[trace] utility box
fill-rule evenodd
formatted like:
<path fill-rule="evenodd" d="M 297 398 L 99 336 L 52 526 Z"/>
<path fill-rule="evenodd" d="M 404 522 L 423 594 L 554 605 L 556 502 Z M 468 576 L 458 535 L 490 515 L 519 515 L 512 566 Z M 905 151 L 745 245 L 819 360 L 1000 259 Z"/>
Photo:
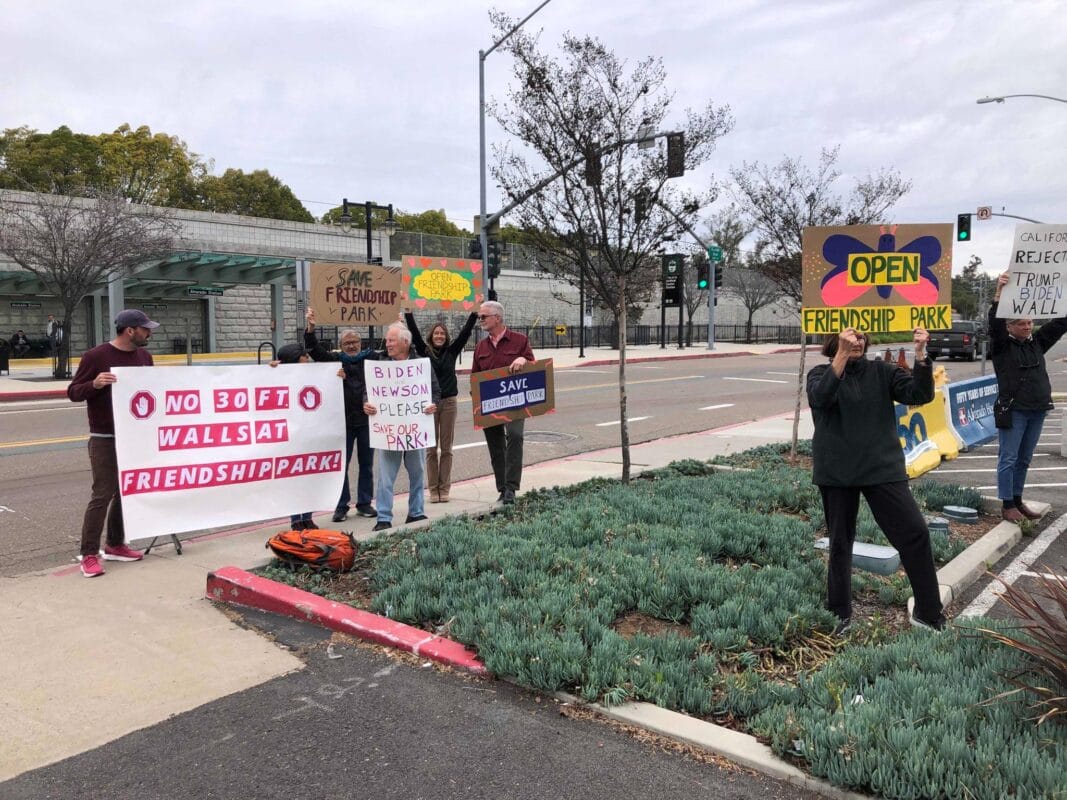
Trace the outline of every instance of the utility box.
<path fill-rule="evenodd" d="M 882 575 L 890 575 L 896 572 L 900 566 L 900 560 L 899 553 L 892 547 L 861 542 L 853 542 L 853 566 L 862 570 Z M 829 540 L 826 536 L 816 541 L 815 545 L 816 549 L 829 550 Z"/>

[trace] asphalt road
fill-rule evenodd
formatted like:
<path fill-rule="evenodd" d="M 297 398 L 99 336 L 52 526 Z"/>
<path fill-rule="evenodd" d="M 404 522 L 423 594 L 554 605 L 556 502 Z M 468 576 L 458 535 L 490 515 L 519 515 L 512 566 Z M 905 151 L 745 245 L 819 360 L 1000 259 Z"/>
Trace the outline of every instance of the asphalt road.
<path fill-rule="evenodd" d="M 84 406 L 63 401 L 0 403 L 0 575 L 13 575 L 69 562 L 76 552 L 82 518 L 90 486 L 86 441 L 87 426 Z M 757 419 L 788 410 L 794 405 L 798 354 L 787 354 L 665 361 L 627 365 L 627 389 L 631 441 L 635 443 Z M 525 463 L 529 464 L 620 444 L 618 370 L 616 366 L 556 370 L 556 413 L 531 420 L 526 427 Z M 456 481 L 488 474 L 490 467 L 483 435 L 471 427 L 469 390 L 465 376 L 460 385 L 454 476 Z M 406 490 L 404 475 L 400 477 L 398 491 Z"/>
<path fill-rule="evenodd" d="M 720 800 L 813 800 L 818 796 L 735 768 L 699 761 L 642 733 L 640 740 L 616 727 L 586 718 L 568 718 L 554 700 L 524 692 L 504 683 L 442 671 L 385 655 L 368 645 L 326 644 L 326 634 L 317 628 L 252 612 L 248 615 L 282 645 L 306 652 L 306 669 L 200 707 L 95 749 L 0 784 L 0 795 L 7 800 L 46 800 L 50 798 L 166 800 L 273 800 L 462 798 L 466 800 L 633 799 L 688 800 L 698 796 Z"/>

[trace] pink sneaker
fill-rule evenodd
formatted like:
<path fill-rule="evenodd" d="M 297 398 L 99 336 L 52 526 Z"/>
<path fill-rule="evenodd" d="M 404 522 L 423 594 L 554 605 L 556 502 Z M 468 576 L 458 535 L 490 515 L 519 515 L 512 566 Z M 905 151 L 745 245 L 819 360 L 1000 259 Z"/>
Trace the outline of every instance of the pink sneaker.
<path fill-rule="evenodd" d="M 81 557 L 81 571 L 84 577 L 90 578 L 104 575 L 105 572 L 97 556 L 91 555 L 86 555 Z"/>
<path fill-rule="evenodd" d="M 139 561 L 143 559 L 143 553 L 132 549 L 126 545 L 122 544 L 117 546 L 105 546 L 102 552 L 103 560 L 129 562 Z"/>

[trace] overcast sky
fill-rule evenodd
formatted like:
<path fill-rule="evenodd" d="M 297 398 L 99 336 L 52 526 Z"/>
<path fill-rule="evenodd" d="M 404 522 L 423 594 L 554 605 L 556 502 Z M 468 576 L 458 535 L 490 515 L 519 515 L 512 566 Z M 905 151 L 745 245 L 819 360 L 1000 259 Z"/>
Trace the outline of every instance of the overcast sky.
<path fill-rule="evenodd" d="M 450 219 L 469 228 L 478 207 L 477 51 L 492 44 L 486 4 L 469 0 L 428 0 L 260 2 L 99 0 L 89 3 L 3 0 L 0 36 L 0 126 L 99 133 L 127 123 L 178 136 L 222 172 L 225 168 L 266 169 L 285 182 L 316 217 L 345 198 L 392 204 L 408 212 L 443 207 Z M 730 105 L 736 122 L 707 169 L 682 179 L 703 184 L 745 161 L 776 162 L 788 154 L 814 164 L 822 147 L 840 144 L 841 190 L 848 191 L 850 178 L 892 165 L 915 185 L 888 222 L 955 222 L 956 214 L 982 206 L 1051 223 L 1067 222 L 1067 104 L 1027 97 L 978 106 L 979 96 L 1024 93 L 1067 97 L 1067 19 L 1063 1 L 779 0 L 552 0 L 526 27 L 542 31 L 542 46 L 553 48 L 564 31 L 598 36 L 608 48 L 635 62 L 650 55 L 663 58 L 679 122 L 685 106 Z M 1009 255 L 1015 220 L 974 221 L 974 242 L 955 249 L 955 272 L 976 252 L 990 271 L 1002 270 Z M 499 50 L 487 59 L 487 96 L 504 97 L 511 59 Z M 496 7 L 520 19 L 540 0 L 498 0 Z M 489 121 L 489 144 L 504 142 L 504 133 Z M 490 210 L 498 203 L 490 185 Z"/>

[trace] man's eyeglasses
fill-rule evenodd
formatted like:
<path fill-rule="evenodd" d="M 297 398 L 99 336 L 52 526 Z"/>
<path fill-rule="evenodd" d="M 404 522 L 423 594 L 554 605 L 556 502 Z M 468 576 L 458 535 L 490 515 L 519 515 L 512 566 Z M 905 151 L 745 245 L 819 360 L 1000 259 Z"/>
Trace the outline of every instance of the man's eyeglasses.
<path fill-rule="evenodd" d="M 476 316 L 478 320 L 482 320 L 496 316 L 500 316 L 499 315 L 493 314 L 481 314 Z"/>

